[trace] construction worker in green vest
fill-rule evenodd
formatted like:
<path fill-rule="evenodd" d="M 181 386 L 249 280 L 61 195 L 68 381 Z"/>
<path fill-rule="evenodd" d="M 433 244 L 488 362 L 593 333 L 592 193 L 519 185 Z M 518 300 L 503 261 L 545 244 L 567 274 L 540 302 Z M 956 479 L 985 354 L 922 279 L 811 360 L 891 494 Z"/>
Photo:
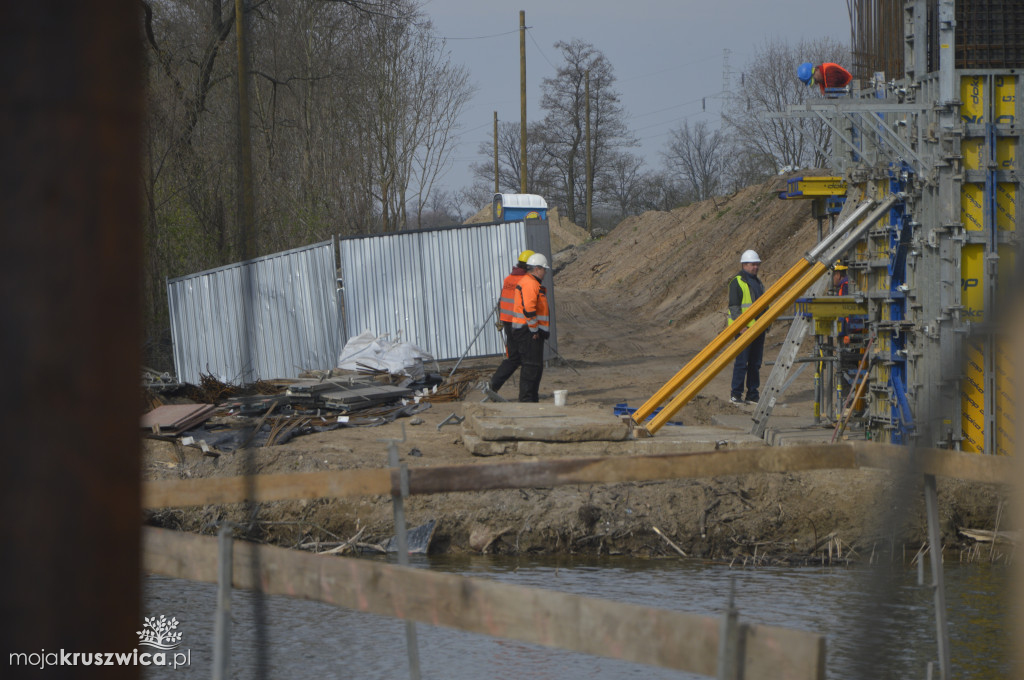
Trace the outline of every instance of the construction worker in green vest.
<path fill-rule="evenodd" d="M 760 384 L 759 371 L 762 363 L 765 337 L 763 332 L 735 358 L 732 380 L 730 401 L 735 404 L 756 404 L 759 399 L 759 388 Z M 754 250 L 745 250 L 740 257 L 741 271 L 729 281 L 729 306 L 728 321 L 730 325 L 764 293 L 764 287 L 757 275 L 761 262 L 760 258 Z M 747 326 L 753 326 L 753 320 Z M 738 332 L 742 333 L 747 329 L 742 329 Z"/>

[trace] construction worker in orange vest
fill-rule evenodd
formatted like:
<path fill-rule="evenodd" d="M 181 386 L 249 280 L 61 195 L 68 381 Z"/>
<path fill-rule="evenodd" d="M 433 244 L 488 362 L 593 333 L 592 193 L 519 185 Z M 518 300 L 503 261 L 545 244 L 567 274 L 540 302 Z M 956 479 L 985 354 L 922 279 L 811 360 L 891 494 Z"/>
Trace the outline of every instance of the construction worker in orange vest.
<path fill-rule="evenodd" d="M 536 253 L 527 260 L 527 274 L 520 279 L 516 289 L 513 314 L 513 330 L 510 344 L 515 346 L 522 360 L 522 368 L 520 376 L 519 402 L 539 402 L 538 392 L 543 370 L 543 354 L 544 342 L 549 336 L 549 311 L 545 288 L 541 283 L 549 266 L 547 258 L 542 254 Z"/>
<path fill-rule="evenodd" d="M 523 363 L 518 351 L 511 342 L 513 328 L 516 288 L 521 278 L 527 274 L 527 260 L 535 253 L 530 250 L 524 250 L 519 254 L 517 262 L 509 274 L 505 277 L 499 300 L 499 315 L 498 326 L 505 335 L 505 357 L 491 378 L 488 384 L 489 389 L 496 393 Z"/>
<path fill-rule="evenodd" d="M 823 95 L 829 89 L 846 87 L 852 79 L 852 74 L 840 65 L 828 61 L 817 66 L 809 62 L 804 62 L 798 68 L 798 77 L 805 85 L 818 84 Z"/>

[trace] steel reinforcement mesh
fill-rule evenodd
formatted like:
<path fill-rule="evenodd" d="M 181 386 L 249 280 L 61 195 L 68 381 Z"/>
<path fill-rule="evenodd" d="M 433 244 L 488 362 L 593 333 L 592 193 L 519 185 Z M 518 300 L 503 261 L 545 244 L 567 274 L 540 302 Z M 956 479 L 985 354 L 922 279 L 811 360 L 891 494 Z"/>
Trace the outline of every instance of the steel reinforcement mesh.
<path fill-rule="evenodd" d="M 958 0 L 955 4 L 956 35 L 955 42 L 955 69 L 983 69 L 1024 68 L 1024 0 Z M 901 4 L 888 0 L 850 0 L 853 68 L 855 78 L 869 79 L 875 71 L 882 71 L 900 78 L 903 70 L 904 29 Z M 926 14 L 927 36 L 915 36 L 927 43 L 926 67 L 917 76 L 938 70 L 939 36 L 937 21 L 938 0 L 928 0 L 922 8 Z"/>
<path fill-rule="evenodd" d="M 956 69 L 1001 68 L 1013 68 L 1024 67 L 1024 3 L 1019 0 L 964 0 L 956 3 L 956 30 L 955 53 Z"/>

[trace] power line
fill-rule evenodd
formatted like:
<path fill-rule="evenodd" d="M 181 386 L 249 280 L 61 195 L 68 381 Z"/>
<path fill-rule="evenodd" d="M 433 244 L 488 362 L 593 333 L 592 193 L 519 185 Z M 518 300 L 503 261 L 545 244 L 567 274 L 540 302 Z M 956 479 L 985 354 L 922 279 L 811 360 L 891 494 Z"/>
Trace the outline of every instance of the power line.
<path fill-rule="evenodd" d="M 554 65 L 541 48 L 537 41 L 533 37 L 531 32 L 528 32 L 527 34 L 538 50 L 546 62 L 553 68 L 557 74 L 558 68 Z M 527 27 L 528 29 L 533 27 Z"/>
<path fill-rule="evenodd" d="M 441 40 L 475 40 L 488 39 L 502 36 L 517 33 L 519 29 L 516 29 L 500 33 L 480 36 L 457 37 L 441 36 Z"/>

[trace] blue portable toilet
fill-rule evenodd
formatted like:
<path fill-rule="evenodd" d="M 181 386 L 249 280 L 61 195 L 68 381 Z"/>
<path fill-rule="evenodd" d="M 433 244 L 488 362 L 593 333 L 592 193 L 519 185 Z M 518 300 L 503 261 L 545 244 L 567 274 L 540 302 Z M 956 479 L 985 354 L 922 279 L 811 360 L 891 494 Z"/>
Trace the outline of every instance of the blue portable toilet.
<path fill-rule="evenodd" d="M 544 198 L 538 195 L 532 194 L 496 193 L 493 198 L 492 208 L 494 221 L 501 222 L 514 222 L 522 220 L 539 219 L 546 219 L 547 204 Z"/>

